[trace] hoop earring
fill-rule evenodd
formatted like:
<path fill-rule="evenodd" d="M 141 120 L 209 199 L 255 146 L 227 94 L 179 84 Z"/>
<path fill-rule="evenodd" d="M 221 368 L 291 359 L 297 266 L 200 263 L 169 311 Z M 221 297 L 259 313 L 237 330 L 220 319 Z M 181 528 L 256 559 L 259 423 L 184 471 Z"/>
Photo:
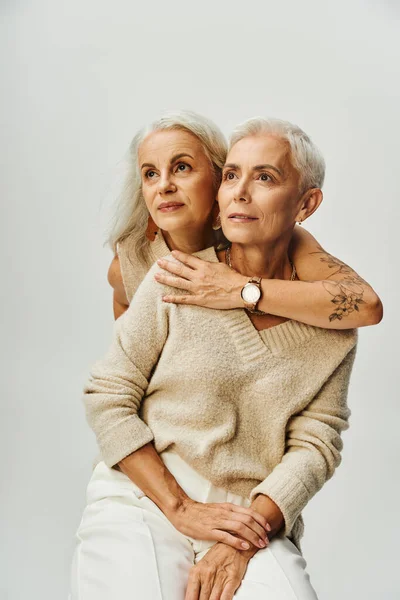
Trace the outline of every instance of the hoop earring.
<path fill-rule="evenodd" d="M 146 230 L 145 235 L 148 241 L 153 242 L 155 239 L 158 232 L 158 227 L 152 218 L 149 214 L 148 220 L 148 224 Z"/>
<path fill-rule="evenodd" d="M 221 223 L 220 214 L 219 212 L 212 226 L 212 228 L 214 231 L 218 231 L 222 227 Z"/>

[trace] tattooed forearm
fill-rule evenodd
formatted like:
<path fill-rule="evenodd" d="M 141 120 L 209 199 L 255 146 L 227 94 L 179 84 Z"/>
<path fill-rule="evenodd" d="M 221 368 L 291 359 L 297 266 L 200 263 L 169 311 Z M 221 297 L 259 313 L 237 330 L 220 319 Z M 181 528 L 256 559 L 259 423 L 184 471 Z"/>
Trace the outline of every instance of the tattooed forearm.
<path fill-rule="evenodd" d="M 329 316 L 329 320 L 332 321 L 336 319 L 341 320 L 355 310 L 358 311 L 361 304 L 365 304 L 363 297 L 367 282 L 360 277 L 356 272 L 347 265 L 335 257 L 325 251 L 319 246 L 319 250 L 310 254 L 320 255 L 320 260 L 325 263 L 329 268 L 335 270 L 322 283 L 327 292 L 333 297 L 331 301 L 335 306 L 334 310 Z M 335 281 L 329 281 L 329 278 L 339 273 L 343 275 L 343 279 Z"/>

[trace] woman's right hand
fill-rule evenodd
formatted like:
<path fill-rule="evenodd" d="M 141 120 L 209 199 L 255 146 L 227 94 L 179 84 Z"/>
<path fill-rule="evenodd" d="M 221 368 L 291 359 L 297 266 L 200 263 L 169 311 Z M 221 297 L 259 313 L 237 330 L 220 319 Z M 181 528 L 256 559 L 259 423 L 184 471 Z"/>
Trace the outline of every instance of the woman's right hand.
<path fill-rule="evenodd" d="M 177 509 L 168 517 L 172 524 L 183 534 L 198 540 L 208 540 L 222 542 L 238 550 L 250 549 L 252 543 L 257 548 L 264 548 L 270 543 L 267 534 L 271 528 L 266 518 L 251 508 L 246 508 L 230 503 L 205 503 L 197 502 L 189 498 L 185 498 Z"/>
<path fill-rule="evenodd" d="M 155 449 L 152 443 L 148 443 L 123 459 L 118 463 L 122 472 L 130 478 L 133 483 L 141 489 L 146 496 L 156 504 L 178 531 L 183 534 L 198 540 L 206 540 L 222 542 L 238 550 L 244 550 L 251 549 L 251 543 L 258 549 L 266 547 L 269 543 L 267 532 L 271 532 L 271 526 L 265 517 L 253 508 L 246 508 L 230 503 L 203 503 L 192 500 L 180 486 Z M 247 547 L 241 544 L 249 544 Z"/>

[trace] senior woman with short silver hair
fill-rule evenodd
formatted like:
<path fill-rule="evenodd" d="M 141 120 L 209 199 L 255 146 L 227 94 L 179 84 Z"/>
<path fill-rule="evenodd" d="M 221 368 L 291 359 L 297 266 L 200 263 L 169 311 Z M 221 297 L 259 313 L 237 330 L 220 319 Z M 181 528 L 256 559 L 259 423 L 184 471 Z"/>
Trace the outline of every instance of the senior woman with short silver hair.
<path fill-rule="evenodd" d="M 88 419 L 96 434 L 102 457 L 95 469 L 88 490 L 88 504 L 78 531 L 79 543 L 74 559 L 72 599 L 210 600 L 315 599 L 299 544 L 304 528 L 300 512 L 340 464 L 341 432 L 348 427 L 347 389 L 356 347 L 356 330 L 329 330 L 266 313 L 259 308 L 263 280 L 294 280 L 297 273 L 288 253 L 295 223 L 310 216 L 322 201 L 323 161 L 307 135 L 296 126 L 277 120 L 254 120 L 240 128 L 230 148 L 218 196 L 222 228 L 231 245 L 216 251 L 211 246 L 196 257 L 234 269 L 247 280 L 242 290 L 243 308 L 226 311 L 176 305 L 163 299 L 178 292 L 160 285 L 159 266 L 152 266 L 124 315 L 116 322 L 113 343 L 106 357 L 94 366 L 84 392 Z M 195 222 L 198 211 L 181 197 L 165 204 L 166 214 L 185 208 Z M 164 193 L 176 194 L 172 176 L 164 188 Z M 194 170 L 204 185 L 201 159 Z M 150 162 L 145 168 L 157 176 L 157 166 Z M 133 468 L 132 457 L 141 453 Z"/>

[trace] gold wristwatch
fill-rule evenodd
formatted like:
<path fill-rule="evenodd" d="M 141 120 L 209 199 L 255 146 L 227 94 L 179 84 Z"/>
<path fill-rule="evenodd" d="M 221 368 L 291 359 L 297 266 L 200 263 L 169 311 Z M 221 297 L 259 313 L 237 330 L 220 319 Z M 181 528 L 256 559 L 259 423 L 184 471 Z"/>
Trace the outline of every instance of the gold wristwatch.
<path fill-rule="evenodd" d="M 255 311 L 262 294 L 261 289 L 261 277 L 252 277 L 247 284 L 245 284 L 241 291 L 241 297 L 243 301 L 244 306 L 247 310 L 251 312 Z"/>

